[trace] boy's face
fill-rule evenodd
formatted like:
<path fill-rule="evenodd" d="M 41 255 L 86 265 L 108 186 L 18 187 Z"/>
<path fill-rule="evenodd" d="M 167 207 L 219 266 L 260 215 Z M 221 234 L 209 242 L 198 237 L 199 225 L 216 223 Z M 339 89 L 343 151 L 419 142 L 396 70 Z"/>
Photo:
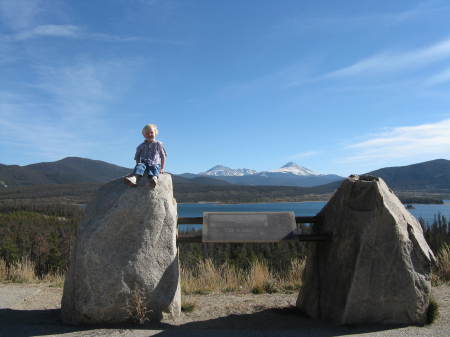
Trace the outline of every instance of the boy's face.
<path fill-rule="evenodd" d="M 152 128 L 149 129 L 145 131 L 147 132 L 144 133 L 144 137 L 149 141 L 153 141 L 154 140 L 156 136 L 155 134 L 155 130 Z"/>

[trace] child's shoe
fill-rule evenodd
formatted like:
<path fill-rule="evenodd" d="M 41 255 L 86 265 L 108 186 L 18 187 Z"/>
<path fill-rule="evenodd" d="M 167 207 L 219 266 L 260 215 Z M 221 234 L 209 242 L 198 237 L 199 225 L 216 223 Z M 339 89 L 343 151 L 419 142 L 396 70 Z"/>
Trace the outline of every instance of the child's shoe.
<path fill-rule="evenodd" d="M 157 176 L 153 176 L 152 179 L 153 182 L 156 187 L 158 181 L 158 177 Z"/>
<path fill-rule="evenodd" d="M 129 176 L 124 178 L 125 184 L 126 182 L 129 186 L 133 187 L 136 187 L 137 185 L 137 180 L 135 176 Z"/>

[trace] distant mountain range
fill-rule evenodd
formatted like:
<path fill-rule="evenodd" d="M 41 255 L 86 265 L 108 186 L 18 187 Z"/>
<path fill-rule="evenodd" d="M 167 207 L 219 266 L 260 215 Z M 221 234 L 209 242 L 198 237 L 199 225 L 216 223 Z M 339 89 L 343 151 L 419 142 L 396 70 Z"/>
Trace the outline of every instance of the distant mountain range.
<path fill-rule="evenodd" d="M 20 186 L 42 184 L 63 184 L 86 183 L 103 183 L 124 175 L 129 173 L 131 169 L 122 167 L 98 160 L 94 160 L 76 157 L 68 157 L 61 160 L 53 162 L 45 162 L 33 164 L 25 166 L 11 165 L 6 165 L 0 164 L 0 185 L 7 186 Z"/>
<path fill-rule="evenodd" d="M 112 180 L 130 173 L 132 169 L 119 166 L 102 161 L 76 157 L 67 157 L 61 160 L 53 162 L 44 162 L 24 166 L 0 164 L 0 188 L 19 186 L 36 185 L 63 184 L 94 183 L 105 183 Z M 219 180 L 201 176 L 188 179 L 174 175 L 174 183 L 202 184 L 211 185 L 228 185 L 229 183 Z"/>
<path fill-rule="evenodd" d="M 198 174 L 191 174 L 173 175 L 174 184 L 194 189 L 200 186 L 216 186 L 221 189 L 235 188 L 233 184 L 244 185 L 263 185 L 272 188 L 276 185 L 283 186 L 301 186 L 306 187 L 317 186 L 307 193 L 329 193 L 335 190 L 343 178 L 336 175 L 327 175 L 319 174 L 291 162 L 278 169 L 270 171 L 258 172 L 248 169 L 233 169 L 218 165 L 205 172 Z M 31 185 L 72 184 L 87 183 L 103 183 L 130 173 L 131 169 L 96 160 L 76 157 L 69 157 L 53 162 L 45 162 L 24 166 L 0 164 L 0 188 Z M 384 178 L 389 186 L 398 191 L 450 192 L 450 161 L 445 159 L 438 159 L 408 166 L 383 168 L 367 173 Z"/>
<path fill-rule="evenodd" d="M 407 191 L 411 191 L 448 192 L 450 189 L 450 161 L 445 159 L 438 159 L 400 167 L 389 167 L 376 170 L 368 173 L 368 174 L 380 177 L 385 180 L 390 187 L 396 190 Z"/>
<path fill-rule="evenodd" d="M 255 170 L 243 168 L 239 169 L 234 169 L 221 165 L 217 165 L 206 171 L 198 174 L 187 173 L 180 176 L 190 179 L 206 176 L 225 181 L 229 183 L 241 185 L 264 186 L 295 186 L 308 187 L 326 184 L 344 179 L 343 177 L 332 174 L 320 174 L 299 165 L 293 162 L 289 162 L 280 168 L 275 170 L 258 172 Z"/>

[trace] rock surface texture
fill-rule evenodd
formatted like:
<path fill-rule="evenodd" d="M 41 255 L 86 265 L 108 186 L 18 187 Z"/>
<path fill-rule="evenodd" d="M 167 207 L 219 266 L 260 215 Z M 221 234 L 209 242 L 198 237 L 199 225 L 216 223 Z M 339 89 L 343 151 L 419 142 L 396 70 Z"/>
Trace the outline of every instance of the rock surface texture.
<path fill-rule="evenodd" d="M 333 234 L 332 242 L 315 243 L 309 254 L 304 277 L 304 285 L 297 300 L 297 306 L 310 316 L 314 318 L 329 320 L 339 324 L 364 324 L 371 323 L 394 324 L 425 324 L 431 289 L 431 268 L 435 258 L 424 238 L 422 229 L 415 217 L 410 214 L 381 178 L 366 176 L 350 176 L 342 184 L 335 194 L 318 215 L 322 220 L 319 230 Z"/>
<path fill-rule="evenodd" d="M 150 317 L 160 319 L 163 312 L 168 312 L 175 316 L 179 315 L 181 306 L 178 256 L 176 243 L 177 223 L 177 213 L 176 202 L 173 196 L 172 180 L 170 174 L 162 174 L 155 188 L 147 177 L 141 178 L 137 187 L 128 187 L 120 178 L 103 186 L 87 207 L 85 216 L 78 229 L 76 241 L 72 251 L 70 265 L 65 281 L 61 308 L 63 321 L 70 324 L 93 323 L 115 323 L 124 322 L 134 319 L 139 300 L 137 296 L 142 300 L 143 307 L 150 312 Z"/>

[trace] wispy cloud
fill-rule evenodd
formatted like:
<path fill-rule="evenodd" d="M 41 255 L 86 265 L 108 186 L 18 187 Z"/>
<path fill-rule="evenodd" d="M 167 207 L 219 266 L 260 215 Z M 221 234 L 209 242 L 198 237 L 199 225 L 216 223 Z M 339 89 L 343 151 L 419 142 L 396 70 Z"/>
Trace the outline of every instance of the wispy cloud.
<path fill-rule="evenodd" d="M 22 31 L 13 35 L 7 36 L 12 40 L 24 40 L 39 37 L 46 37 L 44 36 L 53 37 L 67 37 L 76 38 L 81 36 L 82 32 L 80 28 L 76 26 L 72 25 L 41 25 L 25 31 Z"/>
<path fill-rule="evenodd" d="M 29 156 L 40 156 L 44 159 L 54 159 L 66 155 L 68 150 L 76 152 L 82 151 L 87 148 L 87 141 L 77 137 L 76 129 L 69 129 L 65 126 L 60 117 L 55 115 L 52 117 L 45 115 L 51 106 L 44 106 L 35 101 L 35 97 L 22 94 L 7 92 L 0 92 L 0 140 L 1 144 Z"/>
<path fill-rule="evenodd" d="M 314 68 L 314 62 L 309 60 L 303 60 L 303 62 L 296 64 L 287 66 L 277 70 L 264 73 L 260 76 L 249 80 L 230 84 L 220 89 L 218 92 L 219 97 L 229 99 L 230 97 L 243 96 L 254 93 L 266 91 L 276 91 L 289 89 L 292 87 L 311 82 L 312 81 L 311 68 Z"/>
<path fill-rule="evenodd" d="M 60 17 L 62 10 L 57 8 L 59 6 L 48 6 L 48 3 L 40 0 L 0 0 L 0 18 L 2 23 L 10 29 L 11 33 L 0 35 L 0 40 L 12 42 L 15 41 L 21 41 L 39 38 L 60 38 L 85 39 L 114 42 L 124 42 L 141 41 L 161 43 L 181 44 L 179 41 L 170 41 L 157 39 L 149 37 L 115 35 L 98 32 L 91 32 L 84 28 L 76 25 L 66 24 L 38 24 L 49 20 L 45 20 L 44 16 L 50 14 Z"/>
<path fill-rule="evenodd" d="M 443 13 L 450 10 L 450 6 L 448 2 L 444 1 L 440 3 L 432 0 L 430 1 L 423 1 L 406 10 L 396 13 L 391 13 L 385 14 L 385 18 L 394 24 L 399 24 L 409 20 L 426 17 L 438 13 Z"/>
<path fill-rule="evenodd" d="M 14 62 L 19 59 L 18 55 L 15 52 L 13 46 L 9 43 L 0 40 L 0 66 L 6 64 Z"/>
<path fill-rule="evenodd" d="M 161 4 L 164 0 L 131 0 L 131 2 L 134 2 L 146 5 L 153 6 Z"/>
<path fill-rule="evenodd" d="M 398 71 L 405 69 L 416 68 L 426 66 L 432 63 L 448 59 L 450 58 L 450 39 L 446 39 L 438 43 L 424 48 L 403 52 L 386 52 L 364 59 L 346 67 L 337 70 L 327 74 L 325 78 L 351 76 L 365 74 L 373 74 Z"/>
<path fill-rule="evenodd" d="M 109 130 L 109 120 L 106 109 L 119 100 L 128 86 L 138 63 L 129 61 L 113 60 L 99 62 L 87 60 L 82 60 L 75 63 L 63 66 L 38 66 L 35 74 L 37 78 L 36 83 L 29 85 L 33 88 L 31 92 L 25 88 L 11 92 L 0 92 L 0 143 L 7 144 L 19 151 L 27 151 L 32 148 L 30 156 L 39 157 L 52 160 L 69 155 L 85 155 L 98 146 L 99 139 L 105 141 L 107 131 L 99 134 L 98 130 Z"/>
<path fill-rule="evenodd" d="M 361 29 L 365 29 L 368 27 L 389 27 L 426 18 L 433 16 L 437 13 L 444 15 L 450 10 L 450 4 L 447 2 L 437 3 L 434 1 L 425 1 L 396 12 L 374 12 L 349 15 L 325 15 L 314 16 L 310 15 L 306 16 L 289 17 L 273 26 L 268 36 L 274 38 L 282 35 L 291 34 L 295 35 L 304 34 L 308 34 L 312 31 L 316 34 L 321 31 L 333 32 L 340 31 L 356 31 L 360 33 Z"/>
<path fill-rule="evenodd" d="M 85 129 L 92 127 L 95 130 L 97 122 L 101 123 L 105 117 L 103 112 L 106 107 L 124 94 L 128 85 L 132 80 L 132 75 L 140 63 L 138 60 L 111 60 L 95 61 L 83 59 L 72 64 L 60 67 L 50 66 L 40 66 L 35 69 L 40 80 L 32 87 L 43 93 L 47 94 L 52 102 L 62 110 L 60 118 L 71 123 L 75 121 L 84 122 L 89 119 L 89 124 L 84 125 Z"/>
<path fill-rule="evenodd" d="M 34 24 L 35 20 L 38 15 L 44 11 L 43 1 L 39 0 L 0 0 L 0 18 L 2 19 L 2 23 L 6 25 L 10 28 L 14 30 L 21 29 L 25 29 Z"/>
<path fill-rule="evenodd" d="M 75 153 L 85 153 L 92 146 L 92 142 L 83 138 L 78 137 L 76 132 L 71 132 L 64 128 L 50 124 L 40 123 L 34 123 L 24 117 L 20 118 L 16 115 L 14 119 L 10 119 L 0 118 L 0 129 L 2 129 L 2 134 L 0 140 L 2 144 L 21 152 L 30 157 L 39 157 L 43 160 L 54 160 Z M 14 108 L 19 113 L 24 114 L 22 103 L 18 101 Z"/>
<path fill-rule="evenodd" d="M 431 85 L 435 85 L 445 83 L 450 81 L 450 66 L 439 73 L 432 76 L 426 81 L 426 84 Z"/>
<path fill-rule="evenodd" d="M 145 37 L 127 36 L 120 36 L 96 32 L 90 32 L 78 26 L 72 25 L 52 25 L 40 25 L 30 29 L 24 30 L 8 35 L 0 35 L 0 40 L 12 42 L 13 41 L 20 41 L 41 38 L 60 38 L 83 39 L 98 40 L 112 42 L 123 42 L 144 41 L 151 42 L 172 43 L 176 44 L 181 42 L 173 41 L 169 41 Z"/>
<path fill-rule="evenodd" d="M 289 157 L 290 160 L 301 159 L 308 157 L 311 157 L 319 154 L 321 152 L 315 151 L 304 151 L 306 152 L 301 152 L 294 154 L 290 156 Z"/>
<path fill-rule="evenodd" d="M 344 158 L 342 162 L 381 161 L 388 161 L 392 159 L 408 159 L 436 157 L 450 157 L 450 119 L 445 119 L 438 122 L 425 124 L 414 126 L 406 126 L 391 128 L 372 136 L 364 141 L 347 146 L 347 150 L 352 151 L 352 154 Z"/>

